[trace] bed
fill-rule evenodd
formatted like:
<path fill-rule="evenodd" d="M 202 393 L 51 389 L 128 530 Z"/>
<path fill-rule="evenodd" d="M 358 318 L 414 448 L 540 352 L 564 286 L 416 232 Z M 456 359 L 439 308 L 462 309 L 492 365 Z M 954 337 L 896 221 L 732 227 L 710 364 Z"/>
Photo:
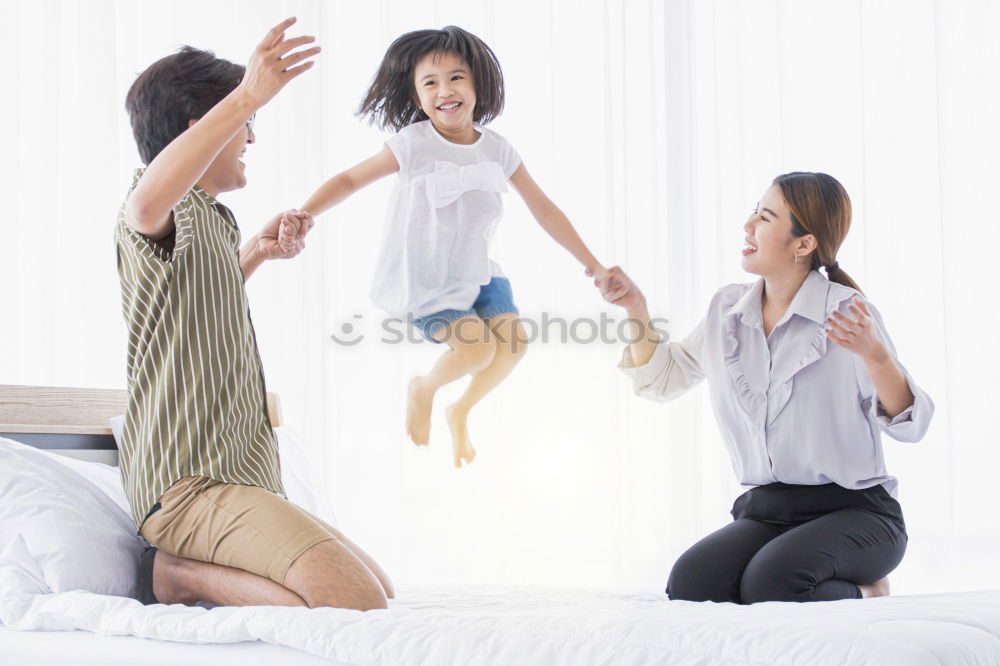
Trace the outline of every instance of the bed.
<path fill-rule="evenodd" d="M 142 606 L 127 594 L 138 546 L 127 513 L 115 467 L 116 451 L 108 420 L 124 411 L 124 391 L 0 386 L 0 627 L 0 664 L 238 664 L 462 665 L 801 664 L 1000 665 L 1000 590 L 806 604 L 768 603 L 751 606 L 665 601 L 661 592 L 529 587 L 468 587 L 397 584 L 397 596 L 388 609 L 366 613 L 338 609 Z M 59 516 L 75 513 L 83 527 L 73 540 L 50 544 L 51 527 L 41 528 L 47 503 L 59 504 Z M 268 396 L 269 415 L 284 455 L 295 443 L 284 435 L 277 396 Z M 81 562 L 96 557 L 95 564 L 81 567 Z"/>

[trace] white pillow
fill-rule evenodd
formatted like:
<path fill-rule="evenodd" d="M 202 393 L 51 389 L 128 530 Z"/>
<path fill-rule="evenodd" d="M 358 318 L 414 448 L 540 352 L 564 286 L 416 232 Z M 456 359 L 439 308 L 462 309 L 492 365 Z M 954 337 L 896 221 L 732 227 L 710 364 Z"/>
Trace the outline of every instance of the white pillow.
<path fill-rule="evenodd" d="M 126 515 L 131 516 L 131 510 L 125 492 L 119 468 L 101 463 L 81 460 L 50 451 L 35 449 L 43 454 L 78 473 L 105 493 Z"/>
<path fill-rule="evenodd" d="M 30 594 L 47 594 L 52 592 L 45 582 L 44 576 L 28 550 L 21 534 L 17 534 L 9 542 L 5 544 L 0 552 L 0 568 L 15 569 L 19 574 L 18 579 L 21 584 L 16 592 L 26 592 Z M 10 578 L 3 580 L 5 593 L 12 592 L 9 585 Z M 10 618 L 0 617 L 0 627 L 9 623 Z"/>
<path fill-rule="evenodd" d="M 54 455 L 11 440 L 0 438 L 0 544 L 8 544 L 20 535 L 51 590 L 56 593 L 80 589 L 103 594 L 134 597 L 138 563 L 143 546 L 130 515 L 103 490 Z M 108 471 L 98 467 L 88 468 L 94 474 L 107 476 Z"/>
<path fill-rule="evenodd" d="M 324 487 L 315 471 L 318 466 L 309 464 L 305 452 L 293 430 L 285 425 L 274 428 L 278 443 L 283 485 L 289 500 L 309 512 L 321 518 L 333 526 L 337 527 L 336 517 L 320 489 Z"/>

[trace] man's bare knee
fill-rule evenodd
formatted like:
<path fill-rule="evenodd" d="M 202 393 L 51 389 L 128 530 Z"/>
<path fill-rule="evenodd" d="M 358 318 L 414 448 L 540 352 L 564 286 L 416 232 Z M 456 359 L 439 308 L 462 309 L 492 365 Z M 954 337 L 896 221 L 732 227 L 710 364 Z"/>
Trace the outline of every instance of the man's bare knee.
<path fill-rule="evenodd" d="M 284 580 L 284 586 L 301 596 L 309 607 L 331 607 L 352 609 L 364 611 L 387 608 L 387 600 L 382 586 L 374 574 L 348 549 L 339 540 L 331 539 L 315 545 L 300 556 L 289 569 Z"/>
<path fill-rule="evenodd" d="M 160 550 L 156 552 L 153 570 L 153 594 L 160 603 L 177 603 L 192 605 L 200 601 L 207 601 L 221 606 L 271 605 L 276 606 L 298 606 L 307 605 L 305 600 L 289 589 L 269 579 L 244 570 L 228 566 L 184 558 Z"/>

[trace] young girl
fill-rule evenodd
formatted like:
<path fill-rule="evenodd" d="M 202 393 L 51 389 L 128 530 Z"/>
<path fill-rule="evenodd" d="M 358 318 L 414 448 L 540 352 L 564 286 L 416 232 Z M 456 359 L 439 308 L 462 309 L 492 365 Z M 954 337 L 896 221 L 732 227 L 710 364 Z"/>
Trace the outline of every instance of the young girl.
<path fill-rule="evenodd" d="M 371 294 L 374 303 L 390 315 L 404 317 L 428 340 L 450 346 L 427 375 L 413 378 L 408 385 L 406 432 L 416 445 L 428 444 L 432 401 L 438 388 L 470 373 L 473 377 L 460 400 L 446 408 L 446 418 L 452 433 L 454 465 L 471 462 L 476 455 L 467 430 L 468 411 L 509 374 L 526 351 L 526 334 L 518 320 L 510 283 L 487 250 L 502 213 L 501 195 L 510 181 L 540 225 L 603 283 L 607 272 L 586 247 L 564 214 L 553 204 L 532 179 L 514 148 L 501 136 L 483 126 L 503 112 L 505 83 L 495 54 L 481 39 L 462 29 L 451 25 L 441 30 L 422 30 L 403 34 L 390 45 L 358 112 L 383 128 L 397 131 L 377 154 L 326 181 L 301 208 L 316 217 L 361 188 L 392 173 L 400 173 L 391 200 Z"/>
<path fill-rule="evenodd" d="M 762 276 L 755 283 L 726 285 L 715 294 L 701 323 L 682 341 L 661 340 L 651 328 L 643 294 L 617 266 L 609 271 L 619 287 L 600 286 L 606 299 L 625 308 L 642 330 L 632 330 L 620 367 L 631 377 L 636 394 L 661 402 L 678 397 L 706 378 L 714 410 L 740 483 L 753 488 L 734 501 L 733 522 L 696 543 L 677 560 L 670 575 L 666 591 L 672 599 L 742 603 L 829 600 L 887 595 L 887 575 L 901 561 L 908 541 L 901 509 L 895 498 L 897 482 L 886 470 L 880 438 L 881 431 L 904 443 L 919 441 L 927 430 L 935 406 L 899 362 L 879 314 L 835 258 L 851 224 L 851 202 L 840 183 L 823 173 L 789 173 L 776 178 L 744 226 L 743 270 Z"/>

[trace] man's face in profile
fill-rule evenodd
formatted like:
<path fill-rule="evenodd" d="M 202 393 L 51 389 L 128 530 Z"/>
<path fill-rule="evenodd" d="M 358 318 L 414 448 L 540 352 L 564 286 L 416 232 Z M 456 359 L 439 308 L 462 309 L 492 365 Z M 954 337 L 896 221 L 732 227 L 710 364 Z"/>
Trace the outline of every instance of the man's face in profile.
<path fill-rule="evenodd" d="M 255 135 L 253 129 L 253 118 L 251 118 L 232 138 L 222 149 L 205 173 L 201 181 L 213 195 L 246 187 L 245 163 L 242 159 L 248 145 L 255 142 Z M 192 120 L 191 125 L 198 121 Z"/>

